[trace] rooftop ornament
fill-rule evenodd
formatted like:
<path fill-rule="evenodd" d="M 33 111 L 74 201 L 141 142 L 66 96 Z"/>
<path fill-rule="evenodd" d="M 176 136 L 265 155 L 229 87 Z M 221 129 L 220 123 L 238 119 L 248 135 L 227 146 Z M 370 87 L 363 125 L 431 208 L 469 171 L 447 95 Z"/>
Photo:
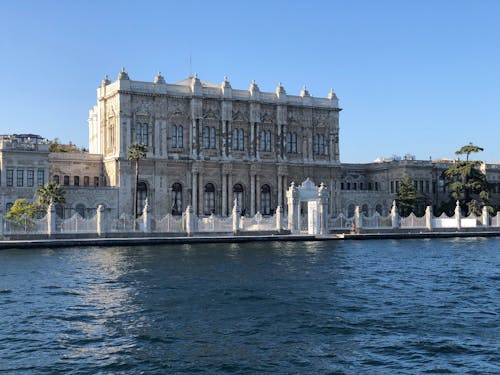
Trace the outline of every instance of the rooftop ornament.
<path fill-rule="evenodd" d="M 125 70 L 125 69 L 123 66 L 122 69 L 119 73 L 118 76 L 118 80 L 128 80 L 130 79 L 129 76 Z"/>
<path fill-rule="evenodd" d="M 166 84 L 166 82 L 163 76 L 162 76 L 160 71 L 159 70 L 155 77 L 153 82 L 156 84 Z"/>

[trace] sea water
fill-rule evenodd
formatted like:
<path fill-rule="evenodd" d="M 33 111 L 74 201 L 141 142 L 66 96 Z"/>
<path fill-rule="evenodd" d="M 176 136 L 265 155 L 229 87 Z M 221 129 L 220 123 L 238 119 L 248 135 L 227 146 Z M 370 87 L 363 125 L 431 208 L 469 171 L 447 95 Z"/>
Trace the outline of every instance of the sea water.
<path fill-rule="evenodd" d="M 499 374 L 500 368 L 500 239 L 469 238 L 458 239 L 390 241 L 268 242 L 224 244 L 143 246 L 137 247 L 44 249 L 0 251 L 0 369 L 8 373 L 222 373 L 335 373 L 358 374 L 416 373 Z"/>

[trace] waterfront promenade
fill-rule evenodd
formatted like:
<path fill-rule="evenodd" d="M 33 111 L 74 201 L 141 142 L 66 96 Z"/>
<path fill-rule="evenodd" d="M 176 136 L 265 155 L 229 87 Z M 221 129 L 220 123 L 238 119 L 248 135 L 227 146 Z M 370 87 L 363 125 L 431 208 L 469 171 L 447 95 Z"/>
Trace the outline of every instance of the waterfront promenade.
<path fill-rule="evenodd" d="M 286 234 L 223 235 L 211 236 L 139 236 L 132 232 L 130 237 L 99 238 L 75 238 L 29 239 L 0 241 L 0 250 L 17 248 L 21 249 L 32 248 L 54 248 L 84 246 L 96 246 L 100 247 L 115 246 L 123 246 L 165 244 L 187 244 L 220 243 L 267 242 L 330 241 L 347 241 L 397 239 L 397 240 L 414 239 L 481 237 L 500 237 L 500 230 L 478 230 L 446 231 L 442 230 L 433 232 L 399 231 L 348 233 L 334 233 L 326 235 L 318 235 L 300 234 L 296 235 Z"/>

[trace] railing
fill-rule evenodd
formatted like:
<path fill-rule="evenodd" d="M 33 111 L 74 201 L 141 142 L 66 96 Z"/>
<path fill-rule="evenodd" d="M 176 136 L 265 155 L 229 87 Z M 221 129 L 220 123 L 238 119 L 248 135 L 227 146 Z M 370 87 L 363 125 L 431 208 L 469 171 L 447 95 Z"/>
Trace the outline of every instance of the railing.
<path fill-rule="evenodd" d="M 336 217 L 330 217 L 328 220 L 328 229 L 331 230 L 345 230 L 349 229 L 350 230 L 354 221 L 354 217 L 348 217 L 341 213 Z"/>
<path fill-rule="evenodd" d="M 417 216 L 413 213 L 406 217 L 402 217 L 401 216 L 400 223 L 401 228 L 426 228 L 426 217 L 424 216 L 419 217 Z"/>

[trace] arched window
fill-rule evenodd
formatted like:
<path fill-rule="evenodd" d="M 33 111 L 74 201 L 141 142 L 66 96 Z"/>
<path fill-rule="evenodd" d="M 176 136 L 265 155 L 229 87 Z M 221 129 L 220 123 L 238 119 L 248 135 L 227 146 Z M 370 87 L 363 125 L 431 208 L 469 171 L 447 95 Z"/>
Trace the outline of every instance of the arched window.
<path fill-rule="evenodd" d="M 271 131 L 267 131 L 263 130 L 260 133 L 260 151 L 269 152 L 271 151 Z"/>
<path fill-rule="evenodd" d="M 181 215 L 183 210 L 182 203 L 182 187 L 180 183 L 174 183 L 172 186 L 172 215 Z"/>
<path fill-rule="evenodd" d="M 295 132 L 288 132 L 287 135 L 287 152 L 290 153 L 297 153 L 297 133 Z"/>
<path fill-rule="evenodd" d="M 53 177 L 53 181 L 57 184 L 60 184 L 60 176 L 58 175 L 54 175 Z"/>
<path fill-rule="evenodd" d="M 382 205 L 378 204 L 376 205 L 376 209 L 375 209 L 378 214 L 381 215 L 382 215 Z"/>
<path fill-rule="evenodd" d="M 85 218 L 85 206 L 82 204 L 77 204 L 75 208 L 76 213 L 80 215 L 83 218 Z"/>
<path fill-rule="evenodd" d="M 136 143 L 143 144 L 147 146 L 148 146 L 149 137 L 148 124 L 146 123 L 140 124 L 142 123 L 137 123 L 136 126 Z"/>
<path fill-rule="evenodd" d="M 171 147 L 173 148 L 177 148 L 177 128 L 174 124 L 171 128 Z"/>
<path fill-rule="evenodd" d="M 137 188 L 137 215 L 139 216 L 141 215 L 145 205 L 145 199 L 146 201 L 148 190 L 147 192 L 147 187 L 146 183 L 142 181 L 138 183 Z"/>
<path fill-rule="evenodd" d="M 269 215 L 271 212 L 271 191 L 270 186 L 266 184 L 261 186 L 261 192 L 260 213 L 264 215 Z"/>
<path fill-rule="evenodd" d="M 210 128 L 208 127 L 204 127 L 203 130 L 203 148 L 204 148 L 208 149 L 210 146 L 209 138 Z"/>
<path fill-rule="evenodd" d="M 243 194 L 244 190 L 242 185 L 238 183 L 233 186 L 233 200 L 231 204 L 232 205 L 236 199 L 238 207 L 241 209 L 243 215 L 243 212 L 245 208 L 243 207 L 244 203 L 243 198 Z"/>
<path fill-rule="evenodd" d="M 322 134 L 316 134 L 314 138 L 313 150 L 315 155 L 326 155 L 325 142 L 324 135 Z"/>
<path fill-rule="evenodd" d="M 368 206 L 367 204 L 363 204 L 362 207 L 362 213 L 366 216 L 368 216 Z"/>
<path fill-rule="evenodd" d="M 205 185 L 204 194 L 204 213 L 205 215 L 209 215 L 215 212 L 215 189 L 213 184 L 209 183 Z"/>
<path fill-rule="evenodd" d="M 211 127 L 210 130 L 210 148 L 215 149 L 216 147 L 216 131 L 215 127 Z"/>
<path fill-rule="evenodd" d="M 183 128 L 182 126 L 178 126 L 177 131 L 177 147 L 179 148 L 183 148 Z"/>
<path fill-rule="evenodd" d="M 244 130 L 242 129 L 234 128 L 233 131 L 233 136 L 232 149 L 238 151 L 244 151 Z"/>
<path fill-rule="evenodd" d="M 266 150 L 267 152 L 271 152 L 271 131 L 268 131 L 267 130 L 265 139 L 266 143 Z"/>
<path fill-rule="evenodd" d="M 58 218 L 64 219 L 64 209 L 62 205 L 58 204 L 55 207 L 55 211 Z"/>

